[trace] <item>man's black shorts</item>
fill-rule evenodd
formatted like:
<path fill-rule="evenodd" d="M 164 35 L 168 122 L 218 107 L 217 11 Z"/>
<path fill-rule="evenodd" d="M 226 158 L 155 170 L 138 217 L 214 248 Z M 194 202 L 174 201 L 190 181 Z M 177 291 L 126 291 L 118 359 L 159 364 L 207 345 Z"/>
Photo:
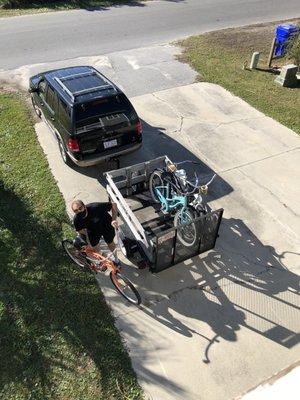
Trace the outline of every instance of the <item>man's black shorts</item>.
<path fill-rule="evenodd" d="M 96 246 L 99 242 L 102 236 L 107 244 L 112 243 L 114 239 L 115 235 L 115 231 L 113 227 L 111 225 L 107 225 L 101 232 L 89 232 L 88 235 L 91 246 Z"/>

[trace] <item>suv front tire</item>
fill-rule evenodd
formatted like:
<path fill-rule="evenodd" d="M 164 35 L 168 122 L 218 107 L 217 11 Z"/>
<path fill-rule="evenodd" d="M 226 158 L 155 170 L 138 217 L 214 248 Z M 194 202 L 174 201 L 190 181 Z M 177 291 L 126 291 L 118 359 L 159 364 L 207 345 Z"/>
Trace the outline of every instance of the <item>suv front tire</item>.
<path fill-rule="evenodd" d="M 37 106 L 34 101 L 33 96 L 31 96 L 31 101 L 35 112 L 39 119 L 41 119 L 42 115 L 42 112 L 41 111 Z"/>

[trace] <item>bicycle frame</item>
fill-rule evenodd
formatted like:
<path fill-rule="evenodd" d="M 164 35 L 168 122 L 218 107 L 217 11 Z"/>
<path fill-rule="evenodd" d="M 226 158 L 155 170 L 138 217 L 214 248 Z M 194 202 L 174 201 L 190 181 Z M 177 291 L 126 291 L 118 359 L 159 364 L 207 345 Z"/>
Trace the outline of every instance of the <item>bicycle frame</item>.
<path fill-rule="evenodd" d="M 162 209 L 167 212 L 169 212 L 175 209 L 187 207 L 188 201 L 186 196 L 182 196 L 174 195 L 170 198 L 170 185 L 166 185 L 168 186 L 159 186 L 155 188 L 156 190 L 157 195 L 162 205 Z M 166 191 L 166 196 L 164 196 L 162 192 Z"/>
<path fill-rule="evenodd" d="M 120 272 L 120 268 L 116 266 L 114 262 L 105 257 L 99 253 L 94 251 L 89 246 L 85 246 L 80 250 L 79 250 L 82 255 L 91 262 L 90 266 L 90 269 L 97 273 L 102 271 L 102 267 L 105 267 L 109 269 L 115 274 Z M 101 263 L 101 267 L 97 264 L 97 262 Z"/>

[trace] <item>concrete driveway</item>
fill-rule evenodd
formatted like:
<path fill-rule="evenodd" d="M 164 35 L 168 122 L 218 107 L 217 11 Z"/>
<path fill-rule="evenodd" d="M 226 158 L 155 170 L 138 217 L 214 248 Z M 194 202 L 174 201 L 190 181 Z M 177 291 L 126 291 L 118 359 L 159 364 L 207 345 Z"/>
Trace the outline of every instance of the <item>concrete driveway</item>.
<path fill-rule="evenodd" d="M 295 133 L 257 111 L 219 86 L 206 83 L 192 83 L 130 98 L 144 123 L 144 145 L 140 151 L 123 159 L 122 165 L 128 165 L 164 154 L 175 160 L 192 158 L 203 162 L 199 172 L 207 176 L 216 171 L 219 177 L 211 187 L 210 203 L 213 208 L 223 207 L 225 212 L 216 249 L 157 274 L 127 266 L 123 268 L 136 284 L 143 298 L 143 305 L 139 308 L 126 304 L 112 288 L 106 275 L 99 277 L 99 281 L 116 318 L 116 324 L 124 339 L 140 382 L 149 398 L 157 400 L 185 399 L 226 400 L 238 396 L 299 359 L 300 355 L 299 337 L 300 321 L 299 305 L 300 237 L 300 176 L 299 165 L 300 159 L 299 138 Z M 106 196 L 102 178 L 103 168 L 69 169 L 62 164 L 56 144 L 43 122 L 36 125 L 37 133 L 59 187 L 68 205 L 73 198 L 78 197 L 86 201 L 105 200 Z"/>
<path fill-rule="evenodd" d="M 183 159 L 182 150 L 193 154 L 221 177 L 212 187 L 211 204 L 214 208 L 225 207 L 225 212 L 216 249 L 154 276 L 144 271 L 138 273 L 133 278 L 144 295 L 146 306 L 139 311 L 112 302 L 117 318 L 117 325 L 125 336 L 135 368 L 146 388 L 154 399 L 231 399 L 299 359 L 300 354 L 299 339 L 300 318 L 299 307 L 300 228 L 299 217 L 299 166 L 300 157 L 298 136 L 218 86 L 205 83 L 200 83 L 138 97 L 133 100 L 139 113 L 151 128 L 158 129 L 158 135 L 146 142 L 148 158 L 155 155 L 164 140 L 167 146 L 158 152 L 165 151 L 173 159 Z"/>

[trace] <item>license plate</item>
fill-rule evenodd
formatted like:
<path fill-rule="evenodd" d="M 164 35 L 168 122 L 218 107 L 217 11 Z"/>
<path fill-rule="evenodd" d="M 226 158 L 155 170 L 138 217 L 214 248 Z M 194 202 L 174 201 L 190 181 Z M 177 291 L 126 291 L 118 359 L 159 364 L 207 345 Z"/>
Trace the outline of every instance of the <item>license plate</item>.
<path fill-rule="evenodd" d="M 112 147 L 117 146 L 117 139 L 113 139 L 115 140 L 111 140 L 109 141 L 103 142 L 104 148 L 107 149 Z"/>

